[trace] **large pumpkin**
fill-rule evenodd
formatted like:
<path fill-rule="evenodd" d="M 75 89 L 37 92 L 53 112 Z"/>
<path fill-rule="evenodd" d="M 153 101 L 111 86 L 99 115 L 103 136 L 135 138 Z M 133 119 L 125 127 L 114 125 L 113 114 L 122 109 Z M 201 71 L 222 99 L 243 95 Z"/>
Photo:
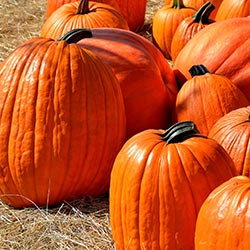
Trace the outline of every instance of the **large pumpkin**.
<path fill-rule="evenodd" d="M 130 29 L 134 31 L 140 30 L 143 26 L 146 12 L 146 7 L 147 1 L 145 0 L 95 0 L 95 2 L 99 2 L 103 3 L 108 4 L 117 9 L 124 17 L 127 21 Z M 78 1 L 76 0 L 47 0 L 47 4 L 46 17 L 47 18 L 58 8 L 63 4 Z"/>
<path fill-rule="evenodd" d="M 245 175 L 250 177 L 250 157 L 249 159 L 250 151 L 250 143 L 249 139 L 250 135 L 250 106 L 239 108 L 230 112 L 222 117 L 214 124 L 209 133 L 209 137 L 214 139 L 223 146 L 223 147 L 234 161 L 237 170 L 239 175 Z"/>
<path fill-rule="evenodd" d="M 65 4 L 56 10 L 45 22 L 42 27 L 40 34 L 41 37 L 50 38 L 55 40 L 59 38 L 64 34 L 69 31 L 73 29 L 80 28 L 86 28 L 107 27 L 129 29 L 127 22 L 121 14 L 114 8 L 109 5 L 92 1 L 86 0 L 81 0 L 76 2 Z"/>
<path fill-rule="evenodd" d="M 250 101 L 250 59 L 249 61 L 250 53 L 250 18 L 246 17 L 242 17 L 240 18 L 233 18 L 213 23 L 198 32 L 185 46 L 180 52 L 176 58 L 173 68 L 179 83 L 183 84 L 186 80 L 191 78 L 188 70 L 194 65 L 201 64 L 205 65 L 210 72 L 226 76 L 235 84 L 238 86 Z"/>
<path fill-rule="evenodd" d="M 203 204 L 199 212 L 197 220 L 195 236 L 195 250 L 246 250 L 250 248 L 249 238 L 250 236 L 250 208 L 249 204 L 250 194 L 250 181 L 249 177 L 243 176 L 236 176 L 225 182 L 214 190 L 210 194 Z"/>
<path fill-rule="evenodd" d="M 145 38 L 131 31 L 111 28 L 94 28 L 96 29 L 86 30 L 86 37 L 77 43 L 85 49 L 90 49 L 111 67 L 119 82 L 123 93 L 127 122 L 127 132 L 126 139 L 137 133 L 149 128 L 160 129 L 165 129 L 172 124 L 171 114 L 175 103 L 175 99 L 178 91 L 174 75 L 172 70 L 162 54 L 152 43 Z M 91 37 L 87 37 L 89 32 L 91 33 Z"/>
<path fill-rule="evenodd" d="M 236 87 L 228 78 L 222 75 L 213 74 L 208 71 L 204 65 L 195 65 L 191 67 L 190 72 L 193 77 L 184 83 L 177 95 L 175 109 L 175 117 L 176 121 L 191 120 L 195 122 L 200 132 L 204 135 L 208 135 L 210 130 L 217 120 L 229 112 L 238 108 L 248 106 L 249 102 L 241 90 Z"/>
<path fill-rule="evenodd" d="M 110 214 L 112 234 L 117 250 L 131 249 L 136 250 L 152 249 L 163 250 L 178 250 L 176 249 L 194 250 L 194 236 L 196 219 L 200 208 L 202 204 L 212 190 L 236 174 L 235 167 L 232 160 L 223 148 L 215 140 L 202 136 L 197 130 L 193 122 L 186 121 L 172 125 L 168 130 L 146 130 L 130 138 L 124 145 L 118 154 L 112 170 L 110 188 Z"/>
<path fill-rule="evenodd" d="M 38 37 L 27 41 L 15 49 L 0 65 L 0 185 L 0 198 L 8 204 L 15 207 L 31 206 L 35 204 L 39 206 L 52 205 L 68 200 L 86 196 L 97 196 L 105 193 L 109 189 L 110 173 L 114 159 L 124 142 L 125 134 L 125 118 L 123 98 L 119 84 L 110 68 L 105 64 L 91 50 L 85 50 L 76 44 L 75 36 L 79 38 L 80 33 L 75 33 L 58 41 Z"/>

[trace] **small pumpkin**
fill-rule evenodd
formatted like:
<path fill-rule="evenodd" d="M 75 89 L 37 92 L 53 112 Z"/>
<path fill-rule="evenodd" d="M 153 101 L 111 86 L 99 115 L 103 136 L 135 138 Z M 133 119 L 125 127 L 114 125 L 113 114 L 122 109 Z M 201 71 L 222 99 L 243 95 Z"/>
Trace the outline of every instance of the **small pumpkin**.
<path fill-rule="evenodd" d="M 153 43 L 159 48 L 167 59 L 171 59 L 171 45 L 174 34 L 178 26 L 181 22 L 184 19 L 189 16 L 191 16 L 196 12 L 195 8 L 187 7 L 183 4 L 183 0 L 173 0 L 173 2 L 171 6 L 165 5 L 156 11 L 157 12 L 153 15 L 152 28 Z"/>
<path fill-rule="evenodd" d="M 110 27 L 128 29 L 128 23 L 119 11 L 107 4 L 105 4 L 87 0 L 78 1 L 66 4 L 63 5 L 53 12 L 53 14 L 46 20 L 41 29 L 40 36 L 47 38 L 57 39 L 67 32 L 73 29 L 80 28 Z"/>
<path fill-rule="evenodd" d="M 126 115 L 126 140 L 137 133 L 149 128 L 159 129 L 169 127 L 172 123 L 172 112 L 178 90 L 173 71 L 164 57 L 158 49 L 149 41 L 145 38 L 131 31 L 121 29 L 109 28 L 95 28 L 91 29 L 86 29 L 86 33 L 91 32 L 91 37 L 86 36 L 77 43 L 82 47 L 92 51 L 107 64 L 108 64 L 119 81 L 123 95 Z"/>
<path fill-rule="evenodd" d="M 246 17 L 241 17 L 239 18 L 233 18 L 213 23 L 201 30 L 190 40 L 180 52 L 176 58 L 173 67 L 174 72 L 176 76 L 177 82 L 181 85 L 188 79 L 190 79 L 189 69 L 194 65 L 204 64 L 210 73 L 223 75 L 229 78 L 246 96 L 250 101 L 250 59 L 249 61 L 250 53 L 250 18 Z"/>
<path fill-rule="evenodd" d="M 225 182 L 212 191 L 204 202 L 199 212 L 196 225 L 195 238 L 195 250 L 244 250 L 249 249 L 250 221 L 250 208 L 249 204 L 250 194 L 249 192 L 250 188 L 250 178 L 245 176 L 236 176 Z"/>
<path fill-rule="evenodd" d="M 0 155 L 0 199 L 10 205 L 17 208 L 29 206 L 49 206 L 58 204 L 66 200 L 70 200 L 88 196 L 98 196 L 106 193 L 109 187 L 110 175 L 114 159 L 124 142 L 125 136 L 126 122 L 123 98 L 119 83 L 110 68 L 91 51 L 82 48 L 75 43 L 82 37 L 81 33 L 73 31 L 57 40 L 38 37 L 30 39 L 19 46 L 0 64 Z"/>
<path fill-rule="evenodd" d="M 192 77 L 190 80 L 186 81 L 177 94 L 175 110 L 175 117 L 176 121 L 193 120 L 203 135 L 207 135 L 216 121 L 223 116 L 231 111 L 241 107 L 248 106 L 249 102 L 243 93 L 226 77 L 222 75 L 214 74 L 210 73 L 204 65 L 195 65 L 190 68 L 190 73 Z"/>
<path fill-rule="evenodd" d="M 211 12 L 213 11 L 215 7 L 212 3 L 208 1 L 203 5 L 202 6 L 193 16 L 187 17 L 181 22 L 174 33 L 171 45 L 171 56 L 173 63 L 180 51 L 185 45 L 195 34 L 208 25 L 214 22 L 210 17 Z"/>
<path fill-rule="evenodd" d="M 250 133 L 250 106 L 239 108 L 230 112 L 219 119 L 213 126 L 209 132 L 209 137 L 214 139 L 223 146 L 223 147 L 234 161 L 237 170 L 239 175 L 245 175 L 250 177 L 250 157 L 249 159 L 250 149 L 249 139 Z"/>
<path fill-rule="evenodd" d="M 214 140 L 201 135 L 192 121 L 185 121 L 173 125 L 166 130 L 145 130 L 126 141 L 115 160 L 111 175 L 110 192 L 110 219 L 113 238 L 117 249 L 132 249 L 141 250 L 145 249 L 170 250 L 184 249 L 189 250 L 194 250 L 194 236 L 196 219 L 200 208 L 204 201 L 212 190 L 227 180 L 236 175 L 235 167 L 232 160 L 223 148 Z"/>

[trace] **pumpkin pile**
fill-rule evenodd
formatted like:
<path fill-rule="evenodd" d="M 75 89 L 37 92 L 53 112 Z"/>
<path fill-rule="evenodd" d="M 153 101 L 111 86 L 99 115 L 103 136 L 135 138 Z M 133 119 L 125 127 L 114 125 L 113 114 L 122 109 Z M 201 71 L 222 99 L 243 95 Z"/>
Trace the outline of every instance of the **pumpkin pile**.
<path fill-rule="evenodd" d="M 250 125 L 250 21 L 248 10 L 243 11 L 243 4 L 232 14 L 227 6 L 233 6 L 233 0 L 215 1 L 165 0 L 162 7 L 157 10 L 152 19 L 152 39 L 146 39 L 140 32 L 145 24 L 146 0 L 48 0 L 45 21 L 38 36 L 21 43 L 0 65 L 0 197 L 7 204 L 15 208 L 34 206 L 52 206 L 67 201 L 84 197 L 94 197 L 109 193 L 110 205 L 110 220 L 113 237 L 117 250 L 133 250 L 154 249 L 159 250 L 248 249 L 247 238 L 250 234 L 248 223 L 250 210 L 248 206 L 250 175 L 249 145 Z M 235 236 L 228 231 L 234 223 L 241 233 Z"/>

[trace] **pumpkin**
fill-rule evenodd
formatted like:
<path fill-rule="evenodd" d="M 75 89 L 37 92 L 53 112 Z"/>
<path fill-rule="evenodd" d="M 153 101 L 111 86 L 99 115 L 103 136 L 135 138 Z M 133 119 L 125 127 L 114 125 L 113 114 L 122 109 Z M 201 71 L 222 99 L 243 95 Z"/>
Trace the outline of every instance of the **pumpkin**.
<path fill-rule="evenodd" d="M 250 221 L 249 212 L 250 214 L 249 198 L 250 182 L 250 178 L 245 176 L 236 176 L 223 183 L 210 193 L 200 209 L 197 220 L 195 235 L 195 250 L 244 250 L 249 249 Z"/>
<path fill-rule="evenodd" d="M 155 14 L 153 15 L 152 26 L 152 31 L 153 41 L 155 45 L 159 48 L 167 59 L 171 59 L 171 45 L 174 34 L 178 26 L 181 22 L 184 19 L 189 16 L 192 16 L 196 11 L 195 9 L 188 7 L 187 7 L 183 4 L 183 0 L 173 0 L 173 4 L 170 6 L 166 5 L 157 10 Z"/>
<path fill-rule="evenodd" d="M 248 0 L 223 0 L 216 14 L 215 19 L 217 21 L 225 20 L 230 18 L 241 17 L 246 17 L 250 15 L 250 1 Z"/>
<path fill-rule="evenodd" d="M 213 10 L 214 10 L 215 6 L 210 2 L 206 2 L 193 16 L 187 17 L 180 23 L 175 32 L 171 43 L 171 57 L 173 62 L 174 62 L 177 56 L 180 51 L 191 38 L 198 32 L 205 27 L 215 21 L 211 19 L 210 20 L 210 15 Z"/>
<path fill-rule="evenodd" d="M 129 26 L 130 30 L 134 31 L 138 31 L 143 27 L 146 11 L 146 4 L 147 4 L 146 0 L 95 0 L 95 2 L 98 2 L 108 4 L 117 9 L 122 15 L 126 20 Z M 46 17 L 47 18 L 58 8 L 63 4 L 78 1 L 76 0 L 47 0 L 47 4 Z"/>
<path fill-rule="evenodd" d="M 246 17 L 242 17 L 240 18 L 233 18 L 213 23 L 201 30 L 188 42 L 178 55 L 174 63 L 173 68 L 177 81 L 181 85 L 188 79 L 190 79 L 189 69 L 194 65 L 202 64 L 206 66 L 208 70 L 212 73 L 223 75 L 229 78 L 246 96 L 250 101 L 250 59 L 249 61 L 250 53 L 250 18 Z"/>
<path fill-rule="evenodd" d="M 157 48 L 149 41 L 145 38 L 131 31 L 121 29 L 109 28 L 95 28 L 91 29 L 86 29 L 86 33 L 91 32 L 91 37 L 87 36 L 77 43 L 84 48 L 92 51 L 111 67 L 120 84 L 123 93 L 126 116 L 126 139 L 137 133 L 149 128 L 153 128 L 157 129 L 169 127 L 172 123 L 172 112 L 178 90 L 173 72 L 165 58 Z"/>
<path fill-rule="evenodd" d="M 202 204 L 212 190 L 235 175 L 236 170 L 232 160 L 223 148 L 214 140 L 201 135 L 192 121 L 185 121 L 173 125 L 166 130 L 145 130 L 135 135 L 126 142 L 116 157 L 111 174 L 110 191 L 110 218 L 112 234 L 117 250 L 127 249 L 140 250 L 146 249 L 169 250 L 185 249 L 186 250 L 194 250 L 194 238 L 196 218 Z"/>
<path fill-rule="evenodd" d="M 249 138 L 250 134 L 250 106 L 239 108 L 230 112 L 222 117 L 214 124 L 209 133 L 209 137 L 214 139 L 223 146 L 223 147 L 234 161 L 237 170 L 239 175 L 245 175 L 250 177 L 250 160 L 249 156 L 250 152 Z"/>
<path fill-rule="evenodd" d="M 197 10 L 199 10 L 206 2 L 207 4 L 207 0 L 183 0 L 183 2 L 185 6 L 195 8 Z M 220 6 L 223 1 L 224 0 L 212 0 L 210 1 L 215 7 L 215 8 L 212 12 L 210 16 L 213 20 L 214 19 L 218 10 Z M 166 5 L 171 5 L 172 1 L 173 0 L 165 0 L 164 3 Z"/>
<path fill-rule="evenodd" d="M 128 29 L 128 25 L 127 22 L 120 13 L 114 8 L 109 5 L 95 2 L 87 0 L 81 0 L 76 2 L 65 4 L 56 10 L 45 22 L 42 27 L 40 34 L 41 37 L 50 38 L 56 40 L 68 31 L 74 29 L 79 28 L 110 27 L 114 27 Z"/>
<path fill-rule="evenodd" d="M 243 93 L 226 77 L 222 75 L 213 74 L 208 71 L 204 65 L 195 65 L 190 68 L 191 79 L 187 81 L 181 88 L 177 95 L 175 111 L 175 117 L 176 121 L 193 120 L 203 135 L 207 135 L 216 121 L 223 116 L 231 111 L 241 107 L 248 106 L 249 102 Z"/>
<path fill-rule="evenodd" d="M 125 136 L 126 122 L 123 99 L 119 84 L 111 69 L 91 51 L 82 48 L 75 43 L 82 35 L 78 32 L 66 34 L 58 40 L 36 37 L 26 41 L 15 49 L 0 65 L 0 166 L 0 196 L 3 201 L 16 208 L 36 205 L 41 206 L 49 206 L 58 204 L 64 201 L 90 196 L 94 197 L 106 193 L 109 187 L 110 175 L 114 159 L 124 142 Z"/>

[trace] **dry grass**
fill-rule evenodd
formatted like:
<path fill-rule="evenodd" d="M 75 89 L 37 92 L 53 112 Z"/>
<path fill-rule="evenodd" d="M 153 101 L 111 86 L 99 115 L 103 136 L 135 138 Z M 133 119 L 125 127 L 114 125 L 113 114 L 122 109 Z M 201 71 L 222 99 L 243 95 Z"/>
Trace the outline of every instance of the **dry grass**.
<path fill-rule="evenodd" d="M 109 201 L 107 196 L 92 200 L 80 200 L 69 203 L 65 202 L 61 206 L 49 209 L 43 208 L 28 208 L 20 210 L 15 210 L 0 202 L 0 250 L 11 249 L 33 250 L 44 249 L 103 249 L 112 250 L 114 248 L 109 221 Z M 0 62 L 21 43 L 32 37 L 38 36 L 45 18 L 46 0 L 0 0 Z M 139 33 L 147 38 L 151 40 L 151 29 L 152 17 L 155 11 L 163 4 L 156 0 L 150 0 L 147 5 L 147 9 L 144 29 Z"/>

